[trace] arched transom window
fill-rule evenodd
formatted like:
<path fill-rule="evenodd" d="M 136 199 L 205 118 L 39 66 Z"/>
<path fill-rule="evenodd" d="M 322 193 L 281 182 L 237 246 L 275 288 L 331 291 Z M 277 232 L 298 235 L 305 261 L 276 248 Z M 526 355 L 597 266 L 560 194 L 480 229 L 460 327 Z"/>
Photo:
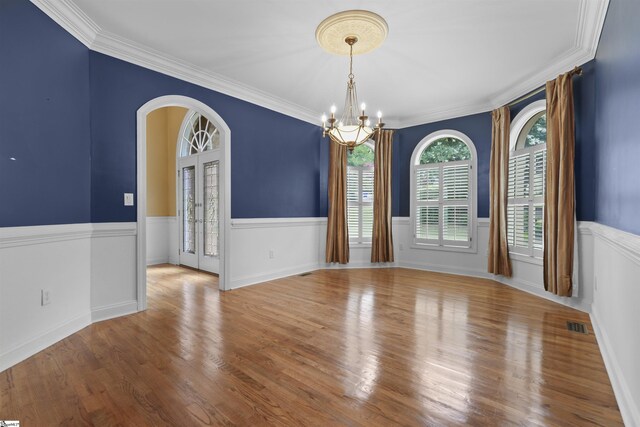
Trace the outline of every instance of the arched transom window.
<path fill-rule="evenodd" d="M 183 127 L 183 131 L 181 137 L 181 145 L 180 156 L 183 157 L 200 153 L 211 150 L 218 149 L 220 144 L 220 134 L 217 128 L 213 125 L 209 119 L 197 112 L 191 110 L 189 119 Z"/>
<path fill-rule="evenodd" d="M 469 249 L 473 247 L 473 236 L 475 232 L 474 212 L 475 208 L 475 148 L 470 139 L 460 132 L 448 130 L 433 133 L 422 140 L 413 152 L 411 181 L 412 197 L 411 218 L 413 230 L 413 243 L 419 247 L 440 247 Z"/>

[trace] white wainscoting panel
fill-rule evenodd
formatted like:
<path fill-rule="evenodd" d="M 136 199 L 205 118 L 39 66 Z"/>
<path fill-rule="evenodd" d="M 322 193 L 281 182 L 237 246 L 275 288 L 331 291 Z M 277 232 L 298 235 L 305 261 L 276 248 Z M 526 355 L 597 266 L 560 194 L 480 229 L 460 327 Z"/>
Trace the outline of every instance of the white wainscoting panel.
<path fill-rule="evenodd" d="M 394 230 L 394 240 L 399 248 L 396 258 L 397 264 L 402 267 L 478 277 L 487 277 L 491 276 L 486 272 L 486 250 L 488 239 L 488 221 L 481 218 L 477 221 L 478 225 L 478 237 L 477 252 L 461 252 L 436 249 L 420 248 L 413 247 L 412 228 L 408 217 L 393 218 L 398 226 Z"/>
<path fill-rule="evenodd" d="M 231 224 L 232 241 L 231 256 L 231 289 L 236 288 L 318 269 L 319 229 L 327 220 L 323 218 L 268 218 L 266 219 L 232 219 Z"/>
<path fill-rule="evenodd" d="M 594 292 L 591 318 L 599 344 L 625 424 L 629 426 L 640 426 L 640 335 L 636 329 L 640 322 L 640 236 L 626 233 L 604 225 L 592 223 L 594 253 L 593 262 Z"/>
<path fill-rule="evenodd" d="M 179 225 L 177 217 L 170 217 L 174 219 L 169 222 L 169 263 L 176 265 L 180 264 L 179 263 L 179 257 L 178 250 L 180 242 L 179 239 Z"/>
<path fill-rule="evenodd" d="M 92 320 L 97 321 L 135 312 L 137 308 L 136 259 L 136 222 L 129 223 L 109 223 L 93 224 L 94 232 L 91 242 L 91 302 Z"/>
<path fill-rule="evenodd" d="M 90 324 L 90 265 L 92 224 L 71 224 L 45 226 L 0 228 L 0 372 L 6 369 Z M 41 305 L 41 289 L 50 291 L 50 305 Z"/>
<path fill-rule="evenodd" d="M 164 217 L 146 217 L 146 224 L 147 229 L 146 236 L 146 241 L 147 265 L 152 265 L 168 263 L 172 263 L 177 264 L 178 258 L 177 252 L 178 250 L 178 234 L 176 216 L 166 216 Z"/>

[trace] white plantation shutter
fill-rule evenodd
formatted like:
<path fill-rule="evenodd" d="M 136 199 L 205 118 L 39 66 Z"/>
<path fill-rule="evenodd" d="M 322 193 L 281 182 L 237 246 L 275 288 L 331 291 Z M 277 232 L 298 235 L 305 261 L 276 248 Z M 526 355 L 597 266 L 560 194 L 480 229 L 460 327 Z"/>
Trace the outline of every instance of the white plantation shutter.
<path fill-rule="evenodd" d="M 443 211 L 443 240 L 451 242 L 469 242 L 469 210 L 468 206 L 444 206 Z"/>
<path fill-rule="evenodd" d="M 469 193 L 469 164 L 461 164 L 454 166 L 443 166 L 443 200 L 464 200 L 468 199 Z"/>
<path fill-rule="evenodd" d="M 364 166 L 347 166 L 347 209 L 349 236 L 350 243 L 370 243 L 372 238 L 373 218 L 373 200 L 374 196 L 373 187 L 373 168 Z"/>
<path fill-rule="evenodd" d="M 544 195 L 546 183 L 546 149 L 534 152 L 533 157 L 533 195 L 537 197 L 543 197 Z"/>
<path fill-rule="evenodd" d="M 348 232 L 350 241 L 357 239 L 360 235 L 359 206 L 360 195 L 359 194 L 359 172 L 357 168 L 351 167 L 347 167 L 347 206 Z"/>
<path fill-rule="evenodd" d="M 526 153 L 519 155 L 515 155 L 510 158 L 509 165 L 509 173 L 508 198 L 513 199 L 527 199 L 529 195 L 530 175 L 530 155 Z"/>
<path fill-rule="evenodd" d="M 543 226 L 544 196 L 546 181 L 546 143 L 512 151 L 509 163 L 509 172 L 507 214 L 507 241 L 511 252 L 534 256 L 541 256 L 543 249 Z"/>
<path fill-rule="evenodd" d="M 440 187 L 439 183 L 440 179 L 439 175 L 439 171 L 437 167 L 431 167 L 427 168 L 416 169 L 416 189 L 417 199 L 420 201 L 435 201 L 439 200 L 439 195 Z"/>
<path fill-rule="evenodd" d="M 537 251 L 542 252 L 544 247 L 543 236 L 543 220 L 544 204 L 541 205 L 534 205 L 533 212 L 533 246 L 534 254 L 536 250 Z"/>
<path fill-rule="evenodd" d="M 511 249 L 529 249 L 529 220 L 528 222 L 529 214 L 529 204 L 520 205 L 510 204 L 507 209 L 507 215 L 508 223 L 507 227 L 508 233 L 508 243 Z"/>
<path fill-rule="evenodd" d="M 435 165 L 420 165 L 415 169 L 416 179 L 416 212 L 414 228 L 415 228 L 415 240 L 419 243 L 425 243 L 438 244 L 440 239 L 440 205 L 441 199 L 440 195 L 442 190 L 441 185 L 441 171 L 439 166 Z"/>
<path fill-rule="evenodd" d="M 437 243 L 439 240 L 439 206 L 418 206 L 416 214 L 416 240 L 424 242 L 428 241 Z"/>
<path fill-rule="evenodd" d="M 435 164 L 415 165 L 415 203 L 414 242 L 420 244 L 436 244 L 442 246 L 471 247 L 471 160 L 460 161 Z"/>
<path fill-rule="evenodd" d="M 361 200 L 361 215 L 362 237 L 362 242 L 371 242 L 373 226 L 373 210 L 374 188 L 374 173 L 373 168 L 365 168 L 361 170 L 362 183 L 361 192 L 362 199 Z"/>

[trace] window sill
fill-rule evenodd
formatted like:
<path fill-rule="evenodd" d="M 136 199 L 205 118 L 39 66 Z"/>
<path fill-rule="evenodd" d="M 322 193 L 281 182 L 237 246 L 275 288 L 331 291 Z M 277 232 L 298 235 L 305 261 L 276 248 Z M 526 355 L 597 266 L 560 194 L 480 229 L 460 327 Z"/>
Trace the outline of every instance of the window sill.
<path fill-rule="evenodd" d="M 475 246 L 467 247 L 443 246 L 427 244 L 420 244 L 412 243 L 410 247 L 412 249 L 428 250 L 443 251 L 451 252 L 468 253 L 477 253 L 477 249 Z"/>
<path fill-rule="evenodd" d="M 515 260 L 515 261 L 528 263 L 530 264 L 542 266 L 543 264 L 543 260 L 544 259 L 533 256 L 517 253 L 510 252 L 509 255 L 511 260 Z"/>

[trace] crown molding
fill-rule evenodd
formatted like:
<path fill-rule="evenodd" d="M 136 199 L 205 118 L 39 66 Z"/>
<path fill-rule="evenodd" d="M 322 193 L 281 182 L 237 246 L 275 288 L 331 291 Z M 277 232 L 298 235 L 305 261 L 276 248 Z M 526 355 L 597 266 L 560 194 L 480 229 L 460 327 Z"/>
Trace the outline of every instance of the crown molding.
<path fill-rule="evenodd" d="M 63 28 L 87 47 L 91 48 L 97 34 L 101 31 L 100 27 L 70 0 L 31 0 L 31 2 L 52 19 Z"/>
<path fill-rule="evenodd" d="M 256 88 L 238 82 L 189 64 L 160 52 L 136 43 L 106 31 L 99 31 L 90 49 L 95 51 L 191 83 L 225 94 L 310 123 L 319 123 L 319 115 L 304 107 L 274 96 Z"/>
<path fill-rule="evenodd" d="M 422 125 L 445 120 L 462 117 L 489 111 L 491 110 L 490 103 L 486 101 L 476 103 L 447 109 L 432 110 L 418 115 L 414 115 L 403 119 L 396 118 L 387 121 L 396 128 L 404 128 Z"/>
<path fill-rule="evenodd" d="M 220 75 L 189 64 L 103 30 L 70 0 L 30 0 L 40 9 L 91 50 L 216 91 L 313 124 L 317 124 L 320 113 Z M 387 117 L 387 126 L 393 128 L 403 128 L 445 120 L 490 111 L 539 87 L 549 80 L 577 65 L 581 65 L 595 58 L 598 44 L 610 0 L 581 0 L 579 6 L 578 27 L 576 31 L 574 48 L 564 54 L 547 67 L 526 77 L 517 84 L 477 102 L 458 107 L 430 110 L 417 115 L 401 118 Z"/>

